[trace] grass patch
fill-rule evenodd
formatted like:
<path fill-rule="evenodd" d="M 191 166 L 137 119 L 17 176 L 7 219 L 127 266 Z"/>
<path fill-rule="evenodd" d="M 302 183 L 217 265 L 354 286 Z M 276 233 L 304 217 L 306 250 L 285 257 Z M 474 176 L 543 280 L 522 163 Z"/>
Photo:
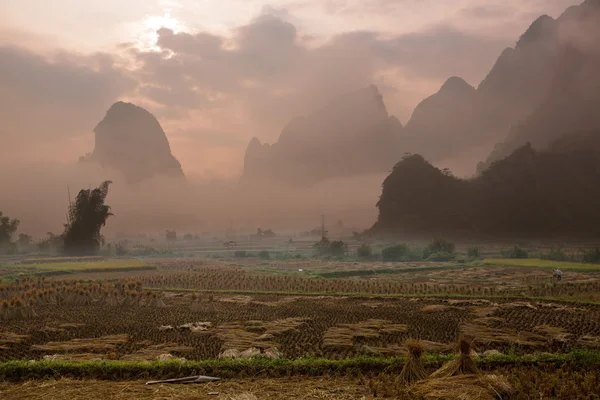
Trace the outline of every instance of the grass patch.
<path fill-rule="evenodd" d="M 311 275 L 322 278 L 337 278 L 360 277 L 402 273 L 411 273 L 433 271 L 437 270 L 442 271 L 442 270 L 465 269 L 465 265 L 457 265 L 452 264 L 448 265 L 426 266 L 399 268 L 394 268 L 359 270 L 345 270 L 325 272 L 316 272 Z"/>
<path fill-rule="evenodd" d="M 536 268 L 541 268 L 554 269 L 559 268 L 563 270 L 582 271 L 588 272 L 591 271 L 600 271 L 600 265 L 574 262 L 567 262 L 547 260 L 537 259 L 485 259 L 484 262 L 486 265 L 501 266 L 527 267 Z"/>
<path fill-rule="evenodd" d="M 216 359 L 197 361 L 175 362 L 141 361 L 86 361 L 78 362 L 56 361 L 11 361 L 0 364 L 0 379 L 13 382 L 35 379 L 63 378 L 116 380 L 166 379 L 200 374 L 226 378 L 232 378 L 241 376 L 252 377 L 277 377 L 294 375 L 311 376 L 336 375 L 350 375 L 356 373 L 369 373 L 378 372 L 399 373 L 405 362 L 404 357 L 354 357 L 338 360 L 332 360 L 320 358 L 284 359 L 269 360 L 264 358 L 242 359 Z M 537 365 L 541 362 L 559 367 L 567 362 L 590 368 L 600 366 L 600 352 L 580 350 L 562 354 L 539 353 L 520 356 L 510 355 L 499 355 L 475 360 L 481 369 L 490 369 L 506 365 Z M 435 369 L 455 357 L 452 355 L 429 354 L 423 357 L 424 366 Z"/>
<path fill-rule="evenodd" d="M 19 264 L 43 264 L 48 263 L 83 262 L 94 262 L 103 261 L 106 259 L 102 256 L 83 256 L 81 257 L 57 257 L 35 258 L 27 258 L 22 260 Z"/>
<path fill-rule="evenodd" d="M 125 269 L 128 270 L 147 267 L 144 261 L 136 259 L 126 259 L 122 260 L 89 261 L 45 263 L 31 264 L 16 264 L 9 266 L 12 268 L 33 268 L 39 271 L 56 271 L 79 272 L 99 272 L 121 270 Z"/>
<path fill-rule="evenodd" d="M 525 300 L 555 302 L 559 302 L 567 304 L 596 305 L 600 305 L 600 302 L 588 300 L 576 299 L 564 296 L 529 296 L 521 294 L 498 294 L 494 295 L 453 293 L 391 293 L 383 294 L 379 293 L 357 292 L 337 292 L 333 291 L 317 292 L 289 291 L 249 290 L 237 289 L 195 289 L 164 287 L 144 287 L 144 290 L 163 292 L 220 294 L 261 295 L 280 295 L 313 297 L 326 296 L 334 296 L 358 298 L 370 299 L 377 298 L 398 298 L 455 299 L 495 299 L 503 301 L 509 301 L 514 300 L 518 301 Z"/>

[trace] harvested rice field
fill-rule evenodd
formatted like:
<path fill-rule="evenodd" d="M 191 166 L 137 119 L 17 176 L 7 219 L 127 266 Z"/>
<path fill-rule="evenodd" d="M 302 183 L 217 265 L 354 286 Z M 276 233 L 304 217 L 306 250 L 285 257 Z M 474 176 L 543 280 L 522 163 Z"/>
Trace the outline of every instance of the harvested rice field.
<path fill-rule="evenodd" d="M 475 337 L 478 351 L 497 350 L 502 352 L 527 353 L 535 351 L 567 352 L 577 348 L 600 349 L 600 307 L 593 305 L 580 305 L 541 301 L 518 301 L 478 299 L 392 298 L 334 296 L 299 296 L 258 294 L 254 295 L 216 294 L 160 291 L 127 293 L 123 295 L 88 292 L 84 283 L 81 288 L 65 298 L 53 294 L 33 305 L 9 306 L 0 325 L 0 361 L 19 359 L 36 360 L 58 355 L 80 358 L 81 353 L 104 359 L 153 359 L 164 353 L 192 360 L 233 356 L 247 350 L 264 352 L 268 350 L 287 358 L 313 356 L 334 359 L 364 355 L 394 356 L 406 353 L 403 344 L 409 337 L 427 341 L 435 352 L 449 351 L 461 334 Z"/>
<path fill-rule="evenodd" d="M 47 381 L 41 382 L 31 381 L 21 384 L 0 384 L 0 394 L 4 400 L 37 400 L 56 399 L 123 400 L 138 399 L 225 400 L 248 400 L 267 399 L 280 400 L 293 398 L 302 399 L 335 399 L 346 400 L 367 398 L 367 390 L 356 381 L 346 378 L 327 379 L 323 378 L 291 377 L 293 378 L 263 379 L 237 379 L 200 385 L 157 385 L 147 386 L 144 381 L 115 382 L 101 381 L 82 381 L 66 379 L 57 381 Z"/>
<path fill-rule="evenodd" d="M 375 274 L 359 273 L 366 263 L 336 262 L 330 265 L 289 262 L 288 273 L 277 274 L 249 265 L 211 265 L 209 260 L 165 259 L 144 264 L 150 270 L 91 273 L 87 270 L 64 276 L 22 276 L 0 284 L 0 379 L 7 381 L 0 386 L 1 398 L 127 398 L 246 399 L 279 398 L 352 399 L 389 398 L 410 399 L 599 398 L 597 369 L 600 364 L 600 305 L 594 301 L 600 290 L 597 271 L 569 271 L 562 282 L 552 282 L 543 269 L 517 266 L 459 266 L 445 263 L 374 265 Z M 224 380 L 200 385 L 144 385 L 144 378 L 173 378 L 194 374 L 213 374 Z"/>
<path fill-rule="evenodd" d="M 583 400 L 599 398 L 600 375 L 597 370 L 590 370 L 568 366 L 562 369 L 543 364 L 536 367 L 518 367 L 508 366 L 489 371 L 483 371 L 478 375 L 461 375 L 445 378 L 423 380 L 407 386 L 400 383 L 396 375 L 389 374 L 319 377 L 295 376 L 279 378 L 237 378 L 197 385 L 146 385 L 144 380 L 134 380 L 119 382 L 100 380 L 53 379 L 42 381 L 32 380 L 20 383 L 0 383 L 0 395 L 7 400 L 87 399 L 91 400 L 168 399 L 202 400 L 206 399 L 235 400 L 251 400 L 266 399 L 281 400 L 293 398 L 306 399 L 368 400 L 382 398 L 408 400 L 457 400 L 470 399 L 474 400 L 501 399 L 523 400 L 538 399 L 546 400 L 555 399 Z M 494 390 L 509 390 L 499 397 Z"/>

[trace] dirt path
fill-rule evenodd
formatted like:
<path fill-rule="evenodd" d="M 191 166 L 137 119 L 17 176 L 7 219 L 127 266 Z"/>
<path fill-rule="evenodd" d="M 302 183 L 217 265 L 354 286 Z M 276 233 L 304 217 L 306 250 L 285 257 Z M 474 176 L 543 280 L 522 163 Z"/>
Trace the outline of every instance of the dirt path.
<path fill-rule="evenodd" d="M 232 380 L 198 385 L 145 385 L 145 381 L 114 382 L 106 381 L 64 379 L 56 381 L 30 381 L 18 384 L 0 383 L 0 399 L 7 400 L 119 400 L 142 399 L 165 400 L 169 399 L 186 400 L 214 400 L 311 399 L 364 400 L 369 399 L 366 388 L 357 385 L 355 381 L 345 378 L 336 379 L 293 377 L 293 378 Z"/>

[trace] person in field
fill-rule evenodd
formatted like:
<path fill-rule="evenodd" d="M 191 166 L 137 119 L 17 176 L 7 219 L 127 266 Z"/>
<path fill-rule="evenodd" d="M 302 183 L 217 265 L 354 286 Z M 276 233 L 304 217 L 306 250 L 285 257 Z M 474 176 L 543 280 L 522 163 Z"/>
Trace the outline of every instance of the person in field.
<path fill-rule="evenodd" d="M 557 281 L 561 281 L 562 279 L 562 275 L 563 275 L 562 271 L 558 268 L 554 271 L 554 277 Z"/>

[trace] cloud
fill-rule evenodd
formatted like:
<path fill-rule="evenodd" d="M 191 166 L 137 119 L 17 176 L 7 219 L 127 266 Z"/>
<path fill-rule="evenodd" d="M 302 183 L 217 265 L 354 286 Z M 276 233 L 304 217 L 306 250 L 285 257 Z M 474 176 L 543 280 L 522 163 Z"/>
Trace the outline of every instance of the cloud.
<path fill-rule="evenodd" d="M 466 34 L 451 26 L 433 26 L 416 33 L 388 36 L 372 31 L 354 31 L 336 35 L 317 46 L 306 46 L 297 28 L 279 14 L 263 13 L 248 24 L 237 28 L 231 37 L 222 37 L 205 32 L 193 34 L 162 29 L 158 31 L 158 45 L 163 51 L 136 51 L 135 56 L 142 66 L 137 72 L 141 80 L 152 84 L 141 89 L 141 94 L 166 107 L 212 110 L 227 107 L 231 109 L 238 104 L 249 121 L 264 121 L 264 125 L 281 128 L 292 117 L 311 111 L 333 98 L 346 92 L 374 82 L 379 71 L 391 68 L 401 68 L 407 76 L 420 80 L 430 80 L 440 83 L 452 75 L 460 75 L 471 81 L 480 80 L 505 46 L 505 42 Z M 384 82 L 389 92 L 393 92 L 394 82 Z M 401 93 L 402 87 L 395 87 Z"/>
<path fill-rule="evenodd" d="M 460 13 L 469 18 L 494 19 L 514 17 L 517 13 L 516 9 L 512 7 L 504 5 L 492 4 L 487 4 L 485 5 L 477 5 L 470 7 L 462 9 Z"/>
<path fill-rule="evenodd" d="M 101 117 L 108 106 L 121 95 L 135 87 L 135 81 L 127 76 L 110 55 L 101 53 L 84 56 L 65 52 L 58 52 L 45 56 L 16 46 L 0 46 L 0 139 L 4 145 L 12 146 L 12 151 L 4 157 L 19 157 L 34 153 L 46 157 L 52 157 L 52 152 L 68 146 L 61 140 L 73 140 L 75 145 L 86 133 L 91 133 L 95 122 Z"/>
<path fill-rule="evenodd" d="M 324 1 L 289 0 L 274 7 L 264 6 L 258 16 L 222 35 L 211 31 L 177 32 L 163 27 L 156 32 L 157 42 L 153 50 L 139 50 L 132 44 L 123 44 L 114 51 L 131 61 L 126 67 L 117 56 L 104 53 L 85 55 L 62 52 L 43 54 L 15 46 L 0 47 L 0 119 L 0 137 L 9 139 L 23 149 L 46 149 L 46 143 L 64 148 L 72 158 L 93 148 L 92 129 L 113 101 L 125 97 L 148 109 L 157 116 L 171 140 L 174 154 L 185 153 L 183 164 L 186 171 L 203 170 L 202 160 L 195 160 L 192 148 L 207 154 L 212 146 L 223 154 L 230 152 L 237 159 L 228 161 L 231 175 L 239 173 L 245 143 L 254 135 L 267 142 L 275 141 L 284 126 L 295 117 L 312 112 L 346 92 L 374 83 L 381 88 L 388 110 L 405 122 L 418 102 L 436 91 L 449 76 L 458 75 L 476 86 L 489 70 L 504 47 L 514 44 L 521 32 L 547 7 L 552 16 L 575 0 L 532 0 L 524 5 L 516 1 L 449 0 L 443 4 L 429 0 L 332 0 Z M 319 10 L 319 25 L 330 17 L 333 35 L 313 30 L 307 18 Z M 369 14 L 368 25 L 362 15 Z M 380 26 L 375 21 L 387 21 Z M 29 44 L 36 41 L 22 39 Z"/>

